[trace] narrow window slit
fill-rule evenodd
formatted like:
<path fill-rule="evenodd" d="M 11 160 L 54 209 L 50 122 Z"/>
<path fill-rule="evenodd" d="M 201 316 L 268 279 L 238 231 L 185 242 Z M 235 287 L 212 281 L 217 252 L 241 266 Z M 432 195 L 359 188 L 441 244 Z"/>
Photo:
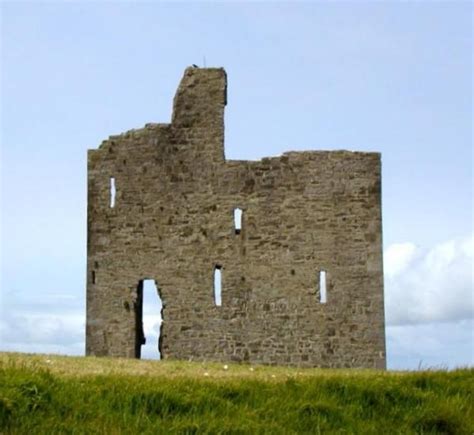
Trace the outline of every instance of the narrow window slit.
<path fill-rule="evenodd" d="M 115 206 L 116 188 L 115 183 L 115 179 L 116 178 L 112 177 L 110 179 L 110 208 L 114 208 Z"/>
<path fill-rule="evenodd" d="M 96 273 L 94 269 L 91 274 L 91 278 L 92 284 L 96 284 Z"/>
<path fill-rule="evenodd" d="M 221 273 L 222 266 L 220 265 L 216 265 L 214 269 L 214 297 L 215 305 L 217 306 L 221 306 L 222 304 L 222 271 Z"/>
<path fill-rule="evenodd" d="M 319 272 L 319 302 L 323 304 L 327 303 L 327 290 L 326 275 L 326 271 L 323 270 Z"/>
<path fill-rule="evenodd" d="M 234 224 L 235 234 L 237 235 L 241 233 L 242 225 L 242 216 L 243 212 L 242 209 L 238 208 L 235 208 L 234 211 Z"/>

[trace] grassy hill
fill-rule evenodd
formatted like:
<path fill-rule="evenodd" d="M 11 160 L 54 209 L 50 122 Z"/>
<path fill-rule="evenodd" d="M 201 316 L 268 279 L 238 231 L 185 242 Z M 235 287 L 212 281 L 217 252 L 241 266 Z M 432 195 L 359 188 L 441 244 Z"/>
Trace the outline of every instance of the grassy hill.
<path fill-rule="evenodd" d="M 386 372 L 367 370 L 328 370 L 169 361 L 146 361 L 102 358 L 0 353 L 0 434 L 82 434 L 167 434 L 171 433 L 194 434 L 208 433 L 243 434 L 339 433 L 350 434 L 472 434 L 474 430 L 474 370 L 406 372 Z"/>

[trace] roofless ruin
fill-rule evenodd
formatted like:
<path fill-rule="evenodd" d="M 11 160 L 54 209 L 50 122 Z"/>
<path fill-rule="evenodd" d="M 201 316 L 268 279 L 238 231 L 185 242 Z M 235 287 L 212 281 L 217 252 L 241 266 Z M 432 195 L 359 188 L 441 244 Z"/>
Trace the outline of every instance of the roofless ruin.
<path fill-rule="evenodd" d="M 288 152 L 282 156 L 253 161 L 226 160 L 224 154 L 224 115 L 227 82 L 224 68 L 187 68 L 175 96 L 171 124 L 153 124 L 109 138 L 97 149 L 88 151 L 88 233 L 86 354 L 139 358 L 143 341 L 143 280 L 154 280 L 163 303 L 163 321 L 158 346 L 163 358 L 243 362 L 322 367 L 368 367 L 385 368 L 381 206 L 381 162 L 379 153 L 337 151 Z"/>

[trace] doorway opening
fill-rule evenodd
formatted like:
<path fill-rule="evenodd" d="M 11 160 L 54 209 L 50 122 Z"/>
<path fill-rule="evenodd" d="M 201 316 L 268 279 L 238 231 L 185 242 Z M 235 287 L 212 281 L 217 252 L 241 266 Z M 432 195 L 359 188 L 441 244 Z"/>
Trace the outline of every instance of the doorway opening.
<path fill-rule="evenodd" d="M 135 353 L 135 358 L 150 359 L 162 359 L 162 340 L 163 306 L 158 285 L 154 280 L 149 279 L 139 280 L 137 288 L 137 301 L 135 306 L 136 326 Z"/>

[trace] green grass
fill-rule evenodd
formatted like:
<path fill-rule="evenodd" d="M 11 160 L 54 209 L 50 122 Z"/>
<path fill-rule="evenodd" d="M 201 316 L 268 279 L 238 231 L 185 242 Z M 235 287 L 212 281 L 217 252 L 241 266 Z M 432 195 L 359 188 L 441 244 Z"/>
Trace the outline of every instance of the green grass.
<path fill-rule="evenodd" d="M 143 361 L 119 359 L 0 353 L 0 434 L 130 434 L 134 433 L 155 434 L 179 433 L 184 434 L 260 434 L 323 433 L 352 434 L 472 434 L 474 430 L 474 369 L 461 369 L 453 371 L 389 372 L 366 370 L 331 370 L 235 365 L 170 361 Z"/>

